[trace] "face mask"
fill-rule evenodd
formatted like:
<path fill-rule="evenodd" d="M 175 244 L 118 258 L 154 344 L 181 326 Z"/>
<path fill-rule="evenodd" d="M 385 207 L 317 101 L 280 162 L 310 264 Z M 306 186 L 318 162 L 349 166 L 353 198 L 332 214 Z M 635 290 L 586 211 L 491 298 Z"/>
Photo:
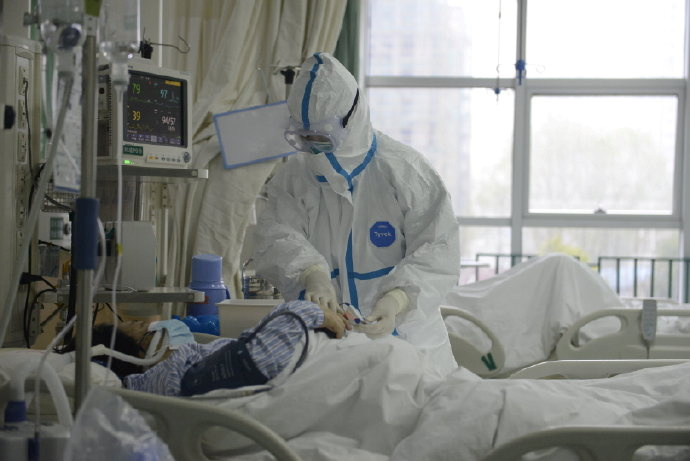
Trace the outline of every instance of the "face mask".
<path fill-rule="evenodd" d="M 170 348 L 176 348 L 183 344 L 192 343 L 196 341 L 188 326 L 181 321 L 176 319 L 175 319 L 153 322 L 149 326 L 149 331 L 156 331 L 164 328 L 168 330 L 169 342 Z"/>
<path fill-rule="evenodd" d="M 313 141 L 309 143 L 310 152 L 314 154 L 319 154 L 325 152 L 331 152 L 333 149 L 333 144 L 330 142 L 317 142 Z"/>

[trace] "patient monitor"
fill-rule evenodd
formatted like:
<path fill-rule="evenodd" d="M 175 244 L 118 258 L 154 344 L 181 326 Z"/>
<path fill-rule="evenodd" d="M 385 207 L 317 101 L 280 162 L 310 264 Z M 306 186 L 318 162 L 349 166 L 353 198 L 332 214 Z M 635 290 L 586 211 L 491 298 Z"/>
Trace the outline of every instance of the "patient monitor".
<path fill-rule="evenodd" d="M 110 70 L 108 65 L 99 66 L 98 103 L 98 164 L 116 164 L 118 151 L 122 154 L 123 165 L 174 168 L 189 168 L 192 160 L 192 135 L 191 131 L 192 82 L 190 74 L 156 66 L 144 59 L 135 59 L 128 64 L 129 74 L 129 83 L 121 101 L 117 96 L 109 77 Z"/>

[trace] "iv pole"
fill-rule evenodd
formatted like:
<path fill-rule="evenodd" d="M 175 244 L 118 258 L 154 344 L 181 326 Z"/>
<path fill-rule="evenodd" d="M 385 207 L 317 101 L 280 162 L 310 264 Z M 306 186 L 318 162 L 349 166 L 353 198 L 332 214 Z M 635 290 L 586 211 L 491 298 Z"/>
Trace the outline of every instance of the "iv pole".
<path fill-rule="evenodd" d="M 77 273 L 77 290 L 76 313 L 77 317 L 75 395 L 75 414 L 84 401 L 89 390 L 91 351 L 91 330 L 93 290 L 92 279 L 98 263 L 96 250 L 97 246 L 97 223 L 99 203 L 96 197 L 96 164 L 97 132 L 96 128 L 97 110 L 97 90 L 98 10 L 94 16 L 87 11 L 85 17 L 87 34 L 83 48 L 82 67 L 83 71 L 82 82 L 82 141 L 81 164 L 81 194 L 76 204 L 75 233 L 76 248 L 74 262 Z"/>

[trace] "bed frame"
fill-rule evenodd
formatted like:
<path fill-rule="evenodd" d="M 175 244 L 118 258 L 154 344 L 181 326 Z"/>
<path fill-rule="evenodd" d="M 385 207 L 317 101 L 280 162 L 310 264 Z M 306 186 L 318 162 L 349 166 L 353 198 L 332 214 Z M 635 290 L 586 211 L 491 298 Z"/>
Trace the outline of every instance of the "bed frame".
<path fill-rule="evenodd" d="M 489 351 L 484 353 L 478 350 L 476 346 L 459 335 L 449 331 L 449 338 L 453 355 L 458 363 L 462 363 L 463 367 L 484 378 L 490 378 L 497 377 L 503 373 L 503 368 L 505 364 L 505 353 L 500 341 L 494 334 L 486 324 L 476 317 L 468 312 L 457 307 L 441 305 L 440 308 L 441 314 L 444 320 L 448 317 L 454 316 L 459 317 L 472 323 L 484 333 L 489 339 L 492 345 Z"/>
<path fill-rule="evenodd" d="M 300 457 L 294 453 L 281 437 L 256 420 L 234 411 L 218 408 L 188 399 L 161 396 L 123 389 L 108 389 L 122 397 L 134 407 L 156 418 L 155 431 L 168 446 L 177 461 L 206 461 L 210 459 L 202 452 L 202 434 L 211 427 L 219 426 L 235 431 L 252 439 L 260 446 L 266 449 L 279 461 L 301 461 Z M 633 426 L 629 427 L 601 426 L 597 427 L 563 427 L 535 432 L 515 439 L 493 450 L 481 461 L 512 461 L 532 451 L 557 447 L 562 447 L 573 451 L 582 461 L 628 461 L 639 447 L 650 445 L 690 446 L 690 427 Z M 649 366 L 652 360 L 631 361 L 623 364 L 620 369 L 630 369 Z M 675 359 L 654 365 L 658 366 L 679 362 Z M 579 368 L 586 369 L 592 361 L 584 361 Z M 573 367 L 575 361 L 568 361 L 564 366 Z"/>
<path fill-rule="evenodd" d="M 236 411 L 214 407 L 210 405 L 197 402 L 190 398 L 169 397 L 131 390 L 106 388 L 107 390 L 119 395 L 133 407 L 150 415 L 155 419 L 155 432 L 167 445 L 176 461 L 209 461 L 202 449 L 202 435 L 212 427 L 222 427 L 246 436 L 271 453 L 279 461 L 300 461 L 301 459 L 287 444 L 284 439 L 269 428 L 256 420 Z"/>
<path fill-rule="evenodd" d="M 640 323 L 642 309 L 605 309 L 585 316 L 568 328 L 559 340 L 551 356 L 555 360 L 598 360 L 645 359 L 690 359 L 690 336 L 682 334 L 657 334 L 648 351 L 647 345 L 642 338 Z M 510 376 L 503 370 L 505 363 L 505 353 L 500 341 L 493 333 L 488 326 L 479 319 L 466 311 L 453 306 L 440 306 L 442 317 L 456 316 L 471 322 L 489 338 L 492 344 L 489 352 L 482 352 L 474 345 L 460 336 L 449 331 L 449 337 L 453 354 L 457 361 L 464 367 L 484 378 L 497 378 Z M 614 317 L 619 319 L 621 326 L 617 332 L 593 339 L 582 345 L 578 345 L 579 330 L 591 322 L 605 317 Z M 690 317 L 690 309 L 659 309 L 656 316 L 677 316 Z"/>
<path fill-rule="evenodd" d="M 555 347 L 555 357 L 560 360 L 573 359 L 690 359 L 690 335 L 684 334 L 661 334 L 657 332 L 654 340 L 648 348 L 642 338 L 641 327 L 642 309 L 605 309 L 588 315 L 575 322 L 562 336 Z M 582 345 L 577 344 L 580 330 L 589 323 L 607 317 L 615 317 L 621 322 L 619 330 L 611 334 L 590 340 Z M 690 309 L 658 309 L 657 318 L 674 316 L 690 318 Z"/>
<path fill-rule="evenodd" d="M 556 447 L 564 447 L 577 454 L 580 460 L 587 461 L 630 461 L 636 450 L 643 446 L 650 445 L 665 445 L 686 446 L 690 445 L 690 427 L 670 427 L 644 426 L 628 427 L 603 426 L 599 427 L 564 427 L 536 432 L 520 437 L 500 446 L 485 457 L 482 461 L 513 461 L 528 453 L 538 450 Z"/>

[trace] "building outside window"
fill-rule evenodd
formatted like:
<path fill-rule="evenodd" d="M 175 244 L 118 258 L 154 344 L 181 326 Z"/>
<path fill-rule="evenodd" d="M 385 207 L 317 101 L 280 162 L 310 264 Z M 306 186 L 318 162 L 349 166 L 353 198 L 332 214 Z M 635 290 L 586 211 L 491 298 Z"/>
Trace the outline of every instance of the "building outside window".
<path fill-rule="evenodd" d="M 687 0 L 365 0 L 363 14 L 362 78 L 370 101 L 373 126 L 421 151 L 441 174 L 451 195 L 460 227 L 462 260 L 486 260 L 490 267 L 463 269 L 461 284 L 494 274 L 496 261 L 480 254 L 532 255 L 555 251 L 567 252 L 596 267 L 600 256 L 690 258 L 690 130 L 688 25 L 690 13 Z M 632 295 L 632 288 L 663 284 L 655 295 L 668 294 L 659 268 L 654 282 L 650 263 L 641 261 L 637 278 L 627 272 L 618 276 L 622 295 Z M 687 273 L 681 260 L 669 270 L 674 280 L 673 297 L 680 296 Z M 611 278 L 610 268 L 602 267 L 602 276 Z"/>

